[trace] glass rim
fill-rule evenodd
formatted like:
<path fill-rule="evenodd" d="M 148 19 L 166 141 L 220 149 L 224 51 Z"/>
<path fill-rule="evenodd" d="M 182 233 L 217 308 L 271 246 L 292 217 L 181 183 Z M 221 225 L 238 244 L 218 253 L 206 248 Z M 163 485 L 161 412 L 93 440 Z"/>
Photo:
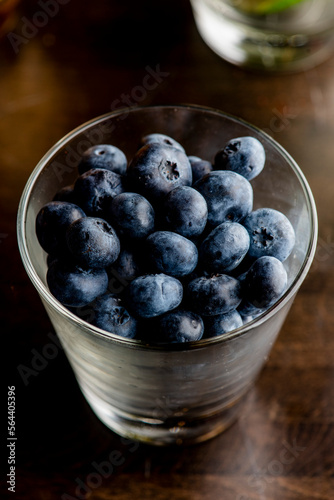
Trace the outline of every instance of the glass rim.
<path fill-rule="evenodd" d="M 288 303 L 296 293 L 304 280 L 311 266 L 316 251 L 318 230 L 317 210 L 311 189 L 301 169 L 289 153 L 274 139 L 268 134 L 256 126 L 251 124 L 247 121 L 218 109 L 205 106 L 190 104 L 179 104 L 175 105 L 152 105 L 121 108 L 98 116 L 73 129 L 59 140 L 44 154 L 31 173 L 26 183 L 19 203 L 17 217 L 17 232 L 18 246 L 24 267 L 31 281 L 40 295 L 50 306 L 67 319 L 71 323 L 76 325 L 92 335 L 114 343 L 121 344 L 130 348 L 164 351 L 185 351 L 204 347 L 231 340 L 233 338 L 241 336 L 255 329 L 272 317 Z M 38 275 L 32 263 L 27 245 L 26 232 L 26 224 L 27 212 L 31 194 L 36 181 L 43 170 L 58 151 L 74 138 L 91 127 L 111 118 L 128 113 L 134 113 L 146 110 L 164 110 L 167 109 L 197 111 L 221 116 L 245 126 L 263 138 L 282 156 L 292 169 L 303 189 L 310 219 L 310 228 L 311 232 L 306 255 L 295 278 L 279 300 L 259 316 L 246 324 L 230 332 L 214 337 L 183 343 L 150 343 L 137 339 L 129 339 L 103 330 L 82 320 L 63 305 L 54 297 Z"/>

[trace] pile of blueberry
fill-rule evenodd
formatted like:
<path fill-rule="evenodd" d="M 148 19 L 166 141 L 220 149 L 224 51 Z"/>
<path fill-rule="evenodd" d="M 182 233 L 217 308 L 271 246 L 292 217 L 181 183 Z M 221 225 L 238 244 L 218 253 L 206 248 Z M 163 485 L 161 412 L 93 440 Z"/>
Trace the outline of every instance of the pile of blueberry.
<path fill-rule="evenodd" d="M 124 337 L 156 342 L 187 342 L 216 336 L 238 328 L 261 314 L 281 297 L 287 287 L 287 274 L 283 262 L 290 255 L 295 243 L 294 229 L 284 214 L 272 208 L 253 209 L 253 190 L 250 181 L 262 171 L 265 163 L 265 152 L 261 143 L 253 137 L 240 137 L 230 140 L 215 156 L 213 163 L 194 156 L 188 156 L 182 146 L 170 136 L 154 133 L 142 138 L 139 148 L 129 164 L 123 152 L 115 146 L 102 144 L 89 148 L 83 155 L 78 167 L 78 177 L 74 184 L 61 189 L 52 201 L 43 206 L 36 217 L 36 232 L 40 244 L 48 255 L 47 283 L 53 296 L 71 310 L 91 323 L 104 330 Z M 110 285 L 116 274 L 123 285 L 117 294 Z"/>

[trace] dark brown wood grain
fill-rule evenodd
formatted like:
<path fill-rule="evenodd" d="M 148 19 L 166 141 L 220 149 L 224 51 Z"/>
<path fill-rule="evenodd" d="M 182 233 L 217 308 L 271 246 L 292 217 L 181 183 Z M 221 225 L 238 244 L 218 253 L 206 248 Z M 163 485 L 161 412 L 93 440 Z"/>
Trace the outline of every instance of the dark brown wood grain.
<path fill-rule="evenodd" d="M 17 419 L 16 493 L 12 498 L 30 500 L 54 500 L 64 498 L 87 498 L 94 500 L 171 500 L 332 500 L 334 496 L 334 58 L 309 71 L 288 75 L 266 75 L 240 70 L 219 59 L 201 40 L 196 30 L 187 0 L 99 1 L 88 3 L 70 0 L 34 35 L 19 45 L 17 54 L 6 34 L 0 41 L 0 188 L 1 336 L 6 339 L 2 357 L 4 390 L 1 396 L 6 404 L 7 386 L 16 385 Z M 140 102 L 133 97 L 133 89 L 142 83 L 149 67 L 165 73 L 158 86 L 147 92 L 140 104 L 189 103 L 211 106 L 232 113 L 266 130 L 296 159 L 309 181 L 317 203 L 319 219 L 319 245 L 313 266 L 297 297 L 266 365 L 248 396 L 241 418 L 225 433 L 203 444 L 184 448 L 155 448 L 143 444 L 125 443 L 98 420 L 85 402 L 62 350 L 25 385 L 17 370 L 18 365 L 29 365 L 34 353 L 52 341 L 53 330 L 40 301 L 23 268 L 17 248 L 15 226 L 18 202 L 28 176 L 40 158 L 62 136 L 82 122 L 109 111 L 120 101 L 134 105 Z M 24 19 L 31 19 L 40 8 L 34 1 L 21 1 L 12 32 L 24 36 Z M 124 460 L 94 482 L 95 466 L 107 461 L 112 451 L 117 451 Z M 6 442 L 2 440 L 1 451 L 6 462 Z M 5 491 L 7 467 L 5 462 L 2 479 Z"/>

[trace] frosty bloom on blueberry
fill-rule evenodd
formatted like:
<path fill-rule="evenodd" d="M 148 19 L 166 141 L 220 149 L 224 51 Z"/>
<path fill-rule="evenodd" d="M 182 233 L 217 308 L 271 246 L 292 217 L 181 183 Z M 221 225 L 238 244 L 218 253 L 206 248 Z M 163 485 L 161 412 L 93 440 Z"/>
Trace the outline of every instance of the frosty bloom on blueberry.
<path fill-rule="evenodd" d="M 59 260 L 54 260 L 50 266 L 47 273 L 47 281 L 50 291 L 60 302 L 66 306 L 75 307 L 81 307 L 87 305 L 101 295 L 106 292 L 108 284 L 108 277 L 105 269 L 83 269 L 73 264 Z"/>
<path fill-rule="evenodd" d="M 171 146 L 183 152 L 185 152 L 185 151 L 182 145 L 177 141 L 171 137 L 164 134 L 158 133 L 152 133 L 142 137 L 141 141 L 141 146 L 143 146 L 147 144 L 159 144 L 165 146 Z"/>
<path fill-rule="evenodd" d="M 164 200 L 164 219 L 168 228 L 173 231 L 189 238 L 201 235 L 205 228 L 207 222 L 208 212 L 207 204 L 203 196 L 196 190 L 188 186 L 182 186 L 175 188 L 167 194 Z"/>
<path fill-rule="evenodd" d="M 167 146 L 157 143 L 148 143 L 139 150 L 133 158 L 128 168 L 128 176 L 137 186 L 150 199 L 156 200 L 176 187 L 186 185 L 190 186 L 192 182 L 192 173 L 190 163 L 185 153 L 179 149 L 172 146 Z"/>
<path fill-rule="evenodd" d="M 113 228 L 103 219 L 92 217 L 86 217 L 75 220 L 67 229 L 66 236 L 68 248 L 78 264 L 86 268 L 105 268 L 109 266 L 118 258 L 120 251 L 120 242 Z"/>
<path fill-rule="evenodd" d="M 176 233 L 168 231 L 156 231 L 147 238 L 146 242 L 150 259 L 157 272 L 163 272 L 171 276 L 180 277 L 190 274 L 196 267 L 198 260 L 198 250 L 194 243 L 188 239 Z"/>
<path fill-rule="evenodd" d="M 193 312 L 177 309 L 159 317 L 158 324 L 159 332 L 162 341 L 169 342 L 186 342 L 199 340 L 203 337 L 204 327 L 203 319 L 199 315 Z"/>
<path fill-rule="evenodd" d="M 278 211 L 270 208 L 262 208 L 253 212 L 246 217 L 243 223 L 249 234 L 250 238 L 250 243 L 249 254 L 251 257 L 258 258 L 262 256 L 269 255 L 283 261 L 290 255 L 295 243 L 295 235 L 294 230 L 290 222 L 285 215 Z"/>
<path fill-rule="evenodd" d="M 126 338 L 134 338 L 137 330 L 137 320 L 131 316 L 127 310 L 123 306 L 120 298 L 107 292 L 97 298 L 93 304 L 92 308 L 94 315 L 93 323 L 98 327 L 108 332 L 116 334 Z"/>
<path fill-rule="evenodd" d="M 132 281 L 126 291 L 126 302 L 133 313 L 138 316 L 144 318 L 150 318 L 158 316 L 175 308 L 180 305 L 183 297 L 183 291 L 182 284 L 175 278 L 162 273 L 160 274 L 140 276 Z"/>
<path fill-rule="evenodd" d="M 254 137 L 237 137 L 224 142 L 213 158 L 205 160 L 188 152 L 176 139 L 157 131 L 133 139 L 140 147 L 128 163 L 125 154 L 116 144 L 96 144 L 84 153 L 78 165 L 78 175 L 73 185 L 65 186 L 54 195 L 54 199 L 42 207 L 36 218 L 36 235 L 41 246 L 47 253 L 47 281 L 50 291 L 56 299 L 81 318 L 110 334 L 145 342 L 170 343 L 194 342 L 227 334 L 263 314 L 283 296 L 288 284 L 288 258 L 294 248 L 296 237 L 292 224 L 282 212 L 269 207 L 253 209 L 253 188 L 250 181 L 260 174 L 265 164 L 266 156 L 262 144 Z M 80 314 L 88 306 L 91 314 Z"/>
<path fill-rule="evenodd" d="M 238 137 L 230 140 L 222 150 L 218 151 L 215 157 L 214 166 L 215 170 L 230 170 L 240 174 L 249 180 L 255 178 L 262 170 L 264 166 L 266 156 L 263 146 L 258 139 L 251 137 Z"/>
<path fill-rule="evenodd" d="M 130 238 L 137 239 L 141 239 L 146 237 L 153 232 L 155 223 L 155 212 L 148 200 L 138 193 L 124 192 L 113 198 L 108 209 L 106 211 L 106 218 L 112 223 L 114 223 L 121 235 Z"/>
<path fill-rule="evenodd" d="M 250 240 L 248 232 L 241 224 L 232 222 L 225 222 L 214 228 L 200 246 L 200 255 L 204 268 L 210 272 L 219 273 L 231 271 L 236 268 L 243 259 L 249 250 Z"/>
<path fill-rule="evenodd" d="M 224 333 L 227 333 L 242 326 L 243 322 L 242 318 L 239 312 L 235 309 L 227 313 L 213 316 L 206 316 L 204 320 L 205 328 L 205 338 L 215 337 L 220 335 Z"/>
<path fill-rule="evenodd" d="M 104 216 L 104 212 L 108 206 L 112 198 L 123 192 L 125 190 L 124 181 L 124 177 L 107 169 L 95 168 L 86 172 L 79 176 L 74 186 L 74 196 L 87 215 L 101 217 L 99 216 Z"/>
<path fill-rule="evenodd" d="M 112 171 L 118 174 L 124 175 L 126 173 L 127 165 L 127 160 L 125 154 L 118 148 L 112 145 L 104 144 L 99 144 L 101 145 L 93 146 L 85 151 L 78 166 L 79 174 L 82 174 L 91 169 L 96 168 L 100 168 Z"/>
<path fill-rule="evenodd" d="M 190 282 L 187 288 L 187 295 L 189 303 L 189 307 L 193 310 L 204 316 L 212 316 L 227 313 L 237 308 L 240 303 L 242 298 L 241 291 L 241 286 L 238 280 L 226 274 L 220 274 L 210 277 L 199 277 Z"/>
<path fill-rule="evenodd" d="M 211 226 L 214 227 L 226 221 L 237 222 L 251 212 L 253 205 L 253 190 L 251 185 L 247 179 L 236 172 L 217 170 L 206 175 L 194 184 L 194 188 L 198 190 L 206 200 L 208 208 L 208 221 Z"/>

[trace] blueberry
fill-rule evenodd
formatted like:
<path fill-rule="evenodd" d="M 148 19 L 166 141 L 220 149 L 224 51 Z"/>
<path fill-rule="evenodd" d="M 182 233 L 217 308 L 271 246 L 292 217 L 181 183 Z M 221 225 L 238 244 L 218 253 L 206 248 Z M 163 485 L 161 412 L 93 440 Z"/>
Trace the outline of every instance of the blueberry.
<path fill-rule="evenodd" d="M 51 267 L 50 266 L 54 261 L 59 259 L 59 256 L 55 255 L 57 254 L 50 253 L 52 254 L 48 254 L 47 257 L 46 264 L 47 262 L 47 267 Z"/>
<path fill-rule="evenodd" d="M 145 136 L 141 139 L 141 146 L 148 144 L 156 143 L 159 144 L 164 145 L 171 146 L 183 152 L 186 152 L 181 144 L 171 137 L 167 135 L 159 133 L 153 133 Z"/>
<path fill-rule="evenodd" d="M 288 218 L 282 213 L 276 210 L 269 208 L 261 208 L 252 212 L 244 219 L 243 224 L 250 236 L 250 241 L 249 256 L 255 259 L 265 255 L 275 257 L 283 262 L 290 254 L 295 244 L 295 232 Z"/>
<path fill-rule="evenodd" d="M 105 268 L 111 265 L 118 257 L 120 250 L 120 242 L 113 228 L 103 219 L 92 217 L 86 217 L 77 220 L 68 227 L 66 235 L 67 245 L 76 262 L 81 266 L 88 268 Z"/>
<path fill-rule="evenodd" d="M 219 273 L 228 272 L 236 268 L 240 263 L 248 252 L 250 239 L 247 231 L 240 223 L 226 222 L 214 228 L 202 243 L 200 247 L 199 253 L 202 264 L 205 270 L 215 273 Z"/>
<path fill-rule="evenodd" d="M 50 266 L 47 273 L 47 281 L 50 291 L 55 297 L 59 301 L 66 306 L 75 307 L 81 307 L 87 305 L 101 295 L 107 290 L 108 282 L 108 277 L 107 272 L 103 269 L 91 269 L 85 270 L 71 263 L 59 260 L 55 260 Z"/>
<path fill-rule="evenodd" d="M 104 217 L 104 213 L 112 198 L 125 191 L 125 184 L 124 177 L 114 172 L 104 169 L 99 169 L 92 169 L 79 176 L 75 183 L 74 190 L 74 195 L 78 201 L 78 203 L 89 216 Z"/>
<path fill-rule="evenodd" d="M 211 277 L 202 277 L 196 278 L 189 283 L 187 287 L 187 300 L 190 309 L 201 315 L 205 316 L 218 315 L 227 313 L 237 308 L 242 298 L 241 292 L 242 294 L 241 286 L 238 280 L 230 276 L 223 274 L 219 274 Z"/>
<path fill-rule="evenodd" d="M 192 167 L 192 164 L 202 160 L 200 157 L 193 155 L 188 155 L 188 159 Z"/>
<path fill-rule="evenodd" d="M 194 184 L 194 188 L 200 192 L 206 200 L 208 208 L 208 222 L 213 228 L 223 222 L 237 222 L 250 213 L 253 205 L 253 192 L 252 187 L 248 180 L 242 176 L 234 172 L 228 171 L 214 171 L 205 176 Z"/>
<path fill-rule="evenodd" d="M 209 338 L 219 336 L 219 335 L 228 333 L 242 326 L 243 325 L 243 321 L 241 316 L 237 310 L 233 310 L 227 313 L 214 316 L 209 316 L 205 318 L 205 333 L 204 338 Z"/>
<path fill-rule="evenodd" d="M 192 170 L 193 182 L 194 183 L 212 171 L 213 169 L 211 162 L 202 159 L 196 156 L 188 156 L 188 158 L 190 162 Z"/>
<path fill-rule="evenodd" d="M 128 176 L 138 187 L 149 200 L 156 200 L 178 186 L 187 185 L 191 186 L 192 180 L 192 173 L 189 161 L 185 153 L 171 146 L 167 146 L 156 143 L 152 143 L 144 146 L 135 154 L 128 168 Z"/>
<path fill-rule="evenodd" d="M 156 231 L 149 236 L 146 240 L 149 256 L 156 271 L 165 273 L 171 276 L 181 277 L 191 273 L 196 267 L 198 260 L 198 253 L 196 245 L 186 238 L 176 233 L 168 231 Z"/>
<path fill-rule="evenodd" d="M 180 186 L 169 192 L 165 197 L 163 210 L 165 222 L 170 230 L 189 238 L 199 236 L 203 231 L 206 225 L 208 213 L 207 204 L 203 196 L 196 190 L 188 186 Z"/>
<path fill-rule="evenodd" d="M 242 175 L 247 179 L 250 180 L 256 177 L 262 170 L 264 166 L 266 157 L 264 147 L 258 139 L 246 136 L 232 139 L 226 144 L 224 148 L 217 152 L 214 162 L 214 168 L 217 170 L 230 170 Z"/>
<path fill-rule="evenodd" d="M 179 306 L 183 297 L 183 287 L 179 280 L 173 277 L 162 274 L 151 274 L 141 276 L 133 280 L 125 290 L 125 296 L 127 305 L 131 312 L 136 315 L 143 318 L 149 318 L 161 315 Z"/>
<path fill-rule="evenodd" d="M 91 169 L 97 168 L 102 169 L 106 169 L 122 175 L 126 174 L 127 164 L 127 160 L 125 154 L 118 148 L 112 145 L 106 144 L 100 144 L 91 147 L 84 152 L 78 167 L 79 174 L 82 174 Z"/>
<path fill-rule="evenodd" d="M 93 309 L 95 316 L 93 323 L 96 326 L 108 332 L 127 338 L 134 338 L 137 330 L 137 320 L 131 316 L 129 312 L 123 307 L 121 299 L 107 292 L 96 299 L 93 305 Z"/>
<path fill-rule="evenodd" d="M 155 223 L 155 212 L 148 200 L 138 193 L 125 192 L 118 195 L 112 200 L 108 209 L 106 217 L 111 223 L 115 225 L 117 231 L 122 236 L 134 239 L 139 239 L 146 238 L 149 234 L 153 232 Z"/>
<path fill-rule="evenodd" d="M 74 185 L 67 185 L 69 186 L 65 186 L 58 191 L 55 195 L 53 199 L 53 201 L 60 201 L 72 203 L 76 204 L 74 193 Z"/>
<path fill-rule="evenodd" d="M 252 265 L 248 271 L 242 286 L 245 300 L 254 306 L 260 309 L 269 307 L 280 298 L 286 289 L 287 285 L 287 273 L 281 261 L 274 257 L 268 256 L 264 256 L 257 259 Z"/>
<path fill-rule="evenodd" d="M 169 312 L 158 318 L 159 342 L 181 343 L 199 340 L 202 338 L 204 330 L 204 324 L 202 318 L 196 313 L 189 311 L 176 309 L 176 310 Z"/>
<path fill-rule="evenodd" d="M 110 275 L 117 276 L 118 275 L 125 285 L 130 281 L 142 274 L 143 274 L 143 266 L 141 261 L 142 259 L 139 254 L 138 249 L 132 249 L 122 246 L 121 245 L 121 250 L 117 260 L 113 263 L 111 267 L 108 271 Z"/>
<path fill-rule="evenodd" d="M 74 221 L 85 216 L 84 211 L 76 205 L 68 202 L 60 201 L 53 201 L 44 205 L 37 214 L 36 221 L 36 235 L 41 246 L 47 253 L 56 254 L 63 252 L 64 248 L 66 248 L 66 231 L 68 226 Z"/>
<path fill-rule="evenodd" d="M 255 307 L 255 306 L 246 300 L 242 300 L 240 304 L 237 309 L 242 319 L 244 325 L 245 324 L 246 324 L 253 320 L 263 313 L 267 309 L 263 308 Z"/>

